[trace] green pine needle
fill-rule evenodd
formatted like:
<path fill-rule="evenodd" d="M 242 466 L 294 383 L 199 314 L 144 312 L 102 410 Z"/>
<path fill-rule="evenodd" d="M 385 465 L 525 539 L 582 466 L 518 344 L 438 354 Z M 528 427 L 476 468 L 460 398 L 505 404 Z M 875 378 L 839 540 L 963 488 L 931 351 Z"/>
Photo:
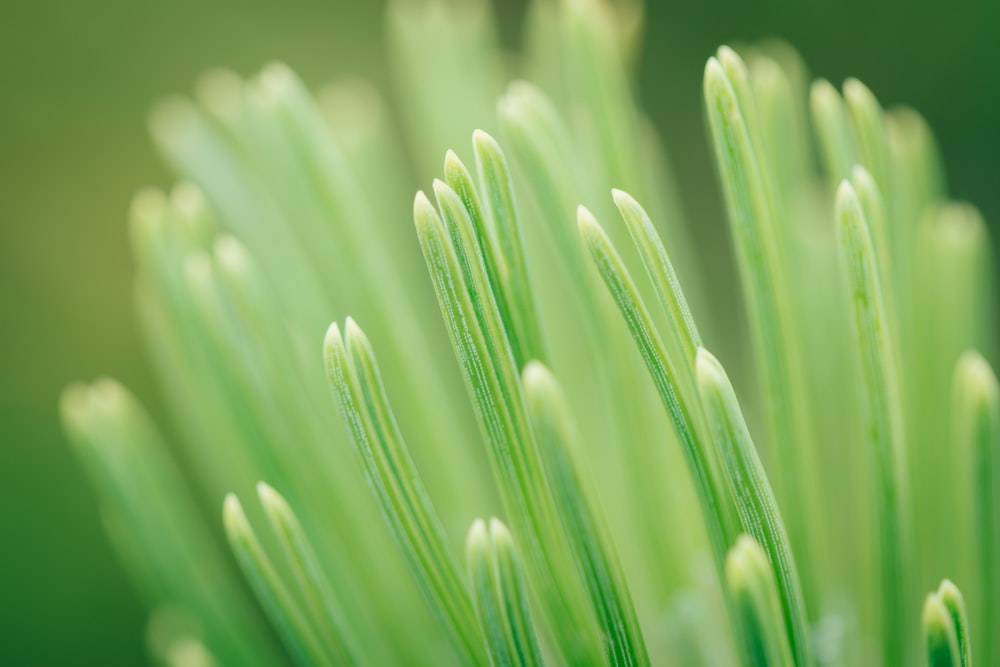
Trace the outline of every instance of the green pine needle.
<path fill-rule="evenodd" d="M 310 617 L 316 625 L 320 640 L 329 649 L 334 665 L 359 665 L 359 653 L 350 626 L 350 622 L 327 581 L 314 548 L 310 543 L 299 520 L 283 497 L 262 481 L 257 488 L 259 501 L 281 548 L 283 554 L 293 574 L 299 596 L 305 601 Z"/>
<path fill-rule="evenodd" d="M 818 80 L 812 85 L 810 99 L 811 112 L 821 156 L 824 160 L 826 174 L 834 186 L 844 179 L 850 177 L 853 166 L 859 163 L 858 157 L 859 153 L 850 123 L 849 113 L 844 100 L 833 85 L 824 80 Z"/>
<path fill-rule="evenodd" d="M 837 192 L 838 235 L 843 269 L 848 283 L 856 353 L 863 388 L 861 395 L 869 455 L 874 462 L 878 531 L 884 660 L 887 665 L 905 663 L 907 626 L 909 559 L 909 512 L 901 398 L 892 344 L 870 231 L 860 203 L 851 185 L 845 181 Z"/>
<path fill-rule="evenodd" d="M 434 288 L 483 434 L 486 439 L 501 493 L 516 532 L 526 534 L 525 547 L 531 580 L 554 615 L 556 636 L 565 649 L 585 661 L 584 655 L 597 651 L 583 629 L 593 626 L 589 612 L 576 606 L 572 600 L 579 595 L 577 576 L 563 568 L 564 541 L 526 412 L 517 369 L 503 315 L 510 312 L 510 304 L 494 291 L 468 212 L 452 189 L 439 180 L 434 188 L 442 210 L 441 216 L 422 192 L 418 194 L 413 207 L 417 232 Z"/>
<path fill-rule="evenodd" d="M 818 537 L 806 527 L 806 516 L 815 512 L 811 480 L 814 474 L 807 455 L 811 441 L 803 382 L 791 288 L 786 275 L 788 265 L 783 250 L 782 217 L 777 210 L 774 177 L 763 165 L 767 159 L 753 97 L 744 64 L 732 51 L 720 49 L 719 59 L 710 59 L 705 71 L 704 94 L 735 247 L 748 314 L 760 389 L 764 397 L 767 432 L 774 445 L 781 483 L 776 491 L 785 501 L 786 518 L 803 580 L 812 581 L 814 556 L 810 541 Z"/>
<path fill-rule="evenodd" d="M 659 334 L 629 272 L 604 231 L 591 213 L 581 206 L 578 215 L 580 233 L 586 246 L 589 250 L 599 272 L 628 326 L 680 441 L 695 485 L 718 569 L 722 571 L 730 526 L 725 508 L 729 506 L 715 477 L 708 450 L 697 433 L 692 409 L 678 389 L 678 374 Z"/>
<path fill-rule="evenodd" d="M 373 351 L 365 335 L 352 319 L 347 318 L 343 338 L 337 325 L 332 324 L 325 339 L 324 348 L 329 378 L 348 424 L 366 475 L 378 498 L 383 515 L 430 604 L 449 626 L 455 643 L 466 659 L 474 664 L 482 664 L 484 660 L 471 620 L 471 602 L 467 591 L 450 556 L 443 530 L 412 461 L 388 401 Z"/>
<path fill-rule="evenodd" d="M 928 667 L 971 667 L 972 663 L 968 637 L 969 629 L 964 600 L 960 591 L 950 581 L 944 580 L 937 591 L 928 595 L 923 606 L 922 622 Z"/>
<path fill-rule="evenodd" d="M 497 519 L 490 519 L 489 529 L 481 519 L 477 519 L 469 530 L 466 546 L 466 557 L 472 583 L 477 617 L 493 667 L 515 666 L 540 667 L 543 663 L 530 614 L 524 577 L 511 535 L 505 526 Z"/>
<path fill-rule="evenodd" d="M 484 194 L 490 225 L 498 239 L 504 267 L 503 278 L 503 291 L 510 301 L 512 322 L 509 328 L 514 349 L 523 351 L 520 356 L 514 356 L 521 367 L 530 359 L 545 360 L 544 342 L 540 328 L 525 250 L 520 218 L 514 195 L 513 185 L 506 159 L 497 142 L 484 131 L 476 131 L 473 136 L 473 143 L 479 176 L 480 189 Z"/>
<path fill-rule="evenodd" d="M 102 495 L 103 521 L 117 549 L 151 607 L 173 603 L 195 615 L 210 640 L 210 650 L 219 660 L 250 665 L 279 664 L 282 658 L 262 620 L 253 613 L 243 592 L 239 587 L 181 475 L 145 411 L 125 388 L 113 380 L 101 379 L 89 386 L 74 385 L 64 391 L 60 405 L 63 425 Z"/>
<path fill-rule="evenodd" d="M 750 667 L 790 667 L 799 663 L 794 661 L 773 569 L 763 549 L 750 537 L 741 534 L 728 554 L 726 562 L 726 580 L 735 604 L 747 644 L 746 664 Z"/>
<path fill-rule="evenodd" d="M 640 254 L 650 280 L 654 283 L 661 305 L 669 315 L 674 326 L 670 327 L 669 332 L 676 348 L 690 359 L 694 357 L 698 348 L 701 344 L 701 338 L 669 256 L 647 213 L 632 196 L 622 190 L 612 190 L 612 196 L 619 211 Z"/>
<path fill-rule="evenodd" d="M 525 367 L 522 379 L 528 410 L 553 492 L 558 511 L 596 614 L 609 664 L 614 667 L 649 665 L 649 659 L 625 580 L 602 519 L 597 512 L 593 490 L 578 468 L 579 449 L 561 389 L 548 369 L 534 360 Z"/>
<path fill-rule="evenodd" d="M 795 665 L 813 665 L 808 635 L 808 623 L 798 575 L 790 544 L 774 496 L 744 420 L 736 395 L 721 364 L 705 348 L 698 348 L 696 365 L 698 385 L 712 434 L 721 455 L 722 467 L 744 528 L 755 540 L 771 565 L 788 642 Z"/>
<path fill-rule="evenodd" d="M 988 362 L 978 352 L 968 351 L 959 360 L 953 380 L 953 413 L 954 445 L 963 464 L 964 505 L 972 519 L 970 529 L 974 555 L 972 571 L 977 585 L 970 588 L 973 604 L 974 628 L 995 628 L 1000 620 L 1000 573 L 996 570 L 1000 554 L 1000 410 L 1000 387 Z M 1000 651 L 1000 641 L 994 632 L 980 631 L 976 633 L 977 655 L 981 664 L 991 664 Z"/>
<path fill-rule="evenodd" d="M 237 497 L 231 494 L 225 498 L 223 510 L 223 522 L 228 540 L 243 573 L 296 663 L 303 666 L 335 664 L 327 646 L 321 641 L 309 617 L 305 615 L 258 539 Z"/>

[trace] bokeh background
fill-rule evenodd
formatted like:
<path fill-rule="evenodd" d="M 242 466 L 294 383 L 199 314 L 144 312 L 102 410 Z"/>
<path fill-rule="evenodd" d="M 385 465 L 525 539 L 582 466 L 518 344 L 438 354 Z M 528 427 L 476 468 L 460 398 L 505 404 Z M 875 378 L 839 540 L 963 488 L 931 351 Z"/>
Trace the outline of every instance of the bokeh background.
<path fill-rule="evenodd" d="M 157 395 L 132 313 L 130 263 L 124 217 L 132 192 L 146 184 L 169 185 L 170 177 L 155 155 L 145 129 L 146 111 L 164 93 L 187 92 L 199 71 L 220 64 L 248 75 L 273 58 L 288 62 L 312 86 L 347 74 L 362 74 L 384 86 L 388 78 L 381 39 L 384 3 L 340 0 L 257 0 L 141 2 L 130 0 L 0 2 L 0 665 L 143 665 L 143 611 L 101 533 L 95 501 L 55 419 L 57 394 L 68 381 L 110 374 L 122 380 L 156 407 Z M 705 60 L 719 44 L 779 36 L 795 44 L 815 74 L 839 83 L 852 74 L 870 85 L 884 104 L 908 103 L 928 117 L 940 141 L 952 196 L 977 203 L 995 231 L 1000 205 L 1000 2 L 811 2 L 794 3 L 715 2 L 648 2 L 645 44 L 639 75 L 642 100 L 665 138 L 692 220 L 717 225 L 722 216 L 702 120 L 700 82 Z M 504 42 L 515 47 L 525 2 L 497 0 Z"/>

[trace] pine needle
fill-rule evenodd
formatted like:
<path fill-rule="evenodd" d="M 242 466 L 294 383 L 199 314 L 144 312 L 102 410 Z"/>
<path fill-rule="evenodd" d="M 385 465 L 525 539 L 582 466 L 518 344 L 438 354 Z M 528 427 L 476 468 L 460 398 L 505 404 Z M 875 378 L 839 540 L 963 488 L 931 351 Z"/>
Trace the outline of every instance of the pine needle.
<path fill-rule="evenodd" d="M 342 409 L 367 478 L 400 549 L 404 551 L 412 572 L 429 603 L 448 627 L 455 644 L 466 660 L 474 664 L 485 664 L 471 624 L 471 602 L 447 547 L 443 529 L 412 461 L 388 401 L 373 351 L 365 335 L 349 317 L 345 325 L 346 341 L 336 324 L 331 325 L 325 340 L 324 349 L 330 382 Z"/>
<path fill-rule="evenodd" d="M 1000 572 L 996 569 L 1000 554 L 1000 474 L 1000 387 L 988 362 L 976 351 L 968 351 L 961 358 L 955 370 L 953 384 L 953 442 L 962 467 L 960 488 L 965 489 L 963 506 L 972 519 L 967 538 L 973 545 L 973 568 L 975 587 L 969 588 L 973 604 L 973 628 L 995 628 L 1000 621 Z M 995 633 L 987 630 L 976 632 L 977 657 L 980 664 L 992 664 L 1000 649 L 1000 640 Z"/>
<path fill-rule="evenodd" d="M 742 534 L 729 552 L 726 562 L 726 580 L 738 610 L 741 626 L 747 640 L 746 667 L 790 667 L 795 664 L 789 644 L 786 625 L 772 568 L 765 553 L 753 539 Z"/>
<path fill-rule="evenodd" d="M 868 224 L 853 188 L 845 181 L 839 188 L 837 198 L 837 220 L 843 270 L 848 283 L 856 353 L 862 381 L 860 396 L 862 401 L 868 452 L 874 463 L 876 491 L 882 629 L 885 665 L 906 663 L 906 637 L 910 557 L 909 506 L 904 449 L 901 398 L 882 292 Z"/>
<path fill-rule="evenodd" d="M 696 365 L 698 385 L 715 444 L 720 450 L 722 467 L 744 528 L 756 540 L 757 550 L 762 548 L 773 575 L 788 643 L 795 665 L 804 666 L 813 664 L 808 634 L 808 625 L 800 583 L 790 544 L 771 488 L 750 436 L 734 391 L 721 364 L 705 348 L 698 348 Z"/>
<path fill-rule="evenodd" d="M 636 615 L 618 560 L 598 512 L 593 489 L 578 467 L 579 448 L 561 389 L 548 369 L 534 360 L 525 368 L 522 379 L 528 410 L 560 516 L 597 617 L 609 665 L 616 667 L 649 665 L 649 660 Z"/>
<path fill-rule="evenodd" d="M 922 622 L 928 667 L 972 667 L 970 648 L 968 642 L 968 621 L 966 617 L 965 606 L 961 592 L 950 581 L 944 580 L 937 591 L 928 595 L 923 606 Z"/>
<path fill-rule="evenodd" d="M 489 653 L 491 665 L 495 667 L 540 667 L 543 663 L 529 609 L 525 581 L 510 533 L 498 519 L 490 519 L 489 530 L 481 519 L 476 519 L 469 531 L 466 546 L 467 561 L 473 587 L 476 611 L 483 637 Z"/>

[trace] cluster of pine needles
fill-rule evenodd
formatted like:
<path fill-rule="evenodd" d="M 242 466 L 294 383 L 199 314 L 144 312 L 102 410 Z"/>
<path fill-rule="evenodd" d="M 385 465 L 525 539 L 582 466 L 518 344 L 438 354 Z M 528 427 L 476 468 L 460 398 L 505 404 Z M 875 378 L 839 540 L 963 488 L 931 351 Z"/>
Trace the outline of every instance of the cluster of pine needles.
<path fill-rule="evenodd" d="M 155 662 L 173 667 L 224 665 L 570 665 L 811 666 L 1000 665 L 1000 391 L 989 361 L 997 352 L 995 268 L 984 223 L 972 206 L 949 201 L 933 136 L 911 108 L 885 109 L 861 82 L 811 82 L 795 51 L 776 41 L 717 52 L 704 69 L 704 107 L 728 221 L 730 244 L 706 248 L 684 210 L 654 126 L 638 105 L 633 81 L 642 14 L 635 2 L 535 0 L 529 9 L 522 53 L 516 60 L 500 48 L 489 6 L 468 2 L 390 3 L 386 27 L 398 120 L 371 84 L 351 78 L 311 94 L 288 68 L 274 63 L 247 80 L 225 69 L 205 73 L 191 98 L 165 99 L 151 115 L 152 136 L 180 180 L 170 192 L 143 190 L 130 208 L 136 305 L 170 413 L 170 444 L 129 390 L 110 379 L 69 387 L 61 400 L 64 425 L 99 493 L 106 531 L 149 605 L 148 646 Z M 729 299 L 716 267 L 732 254 L 741 298 Z"/>

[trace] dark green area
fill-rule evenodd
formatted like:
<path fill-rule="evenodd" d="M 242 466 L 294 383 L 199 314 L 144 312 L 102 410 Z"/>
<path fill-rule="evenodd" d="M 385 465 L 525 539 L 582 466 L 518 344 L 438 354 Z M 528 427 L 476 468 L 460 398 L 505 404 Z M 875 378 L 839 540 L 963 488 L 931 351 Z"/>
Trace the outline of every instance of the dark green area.
<path fill-rule="evenodd" d="M 127 0 L 38 0 L 0 5 L 0 361 L 0 665 L 132 665 L 141 663 L 144 613 L 102 535 L 95 501 L 56 423 L 56 398 L 65 382 L 109 373 L 155 405 L 157 396 L 131 311 L 131 265 L 123 220 L 131 194 L 143 184 L 170 184 L 145 134 L 146 109 L 160 94 L 187 91 L 199 71 L 220 64 L 248 74 L 275 57 L 291 64 L 311 85 L 352 71 L 385 80 L 380 41 L 382 3 L 314 0 L 141 3 Z M 665 136 L 693 220 L 718 227 L 721 214 L 702 122 L 700 82 L 705 59 L 720 43 L 781 36 L 796 44 L 815 73 L 837 82 L 852 74 L 867 82 L 885 104 L 907 102 L 927 115 L 942 145 L 952 195 L 977 203 L 991 222 L 1000 219 L 1000 39 L 1000 3 L 813 3 L 667 2 L 650 5 L 641 79 L 643 101 Z M 501 2 L 506 40 L 513 40 L 523 2 Z M 721 250 L 711 269 L 729 265 Z"/>

